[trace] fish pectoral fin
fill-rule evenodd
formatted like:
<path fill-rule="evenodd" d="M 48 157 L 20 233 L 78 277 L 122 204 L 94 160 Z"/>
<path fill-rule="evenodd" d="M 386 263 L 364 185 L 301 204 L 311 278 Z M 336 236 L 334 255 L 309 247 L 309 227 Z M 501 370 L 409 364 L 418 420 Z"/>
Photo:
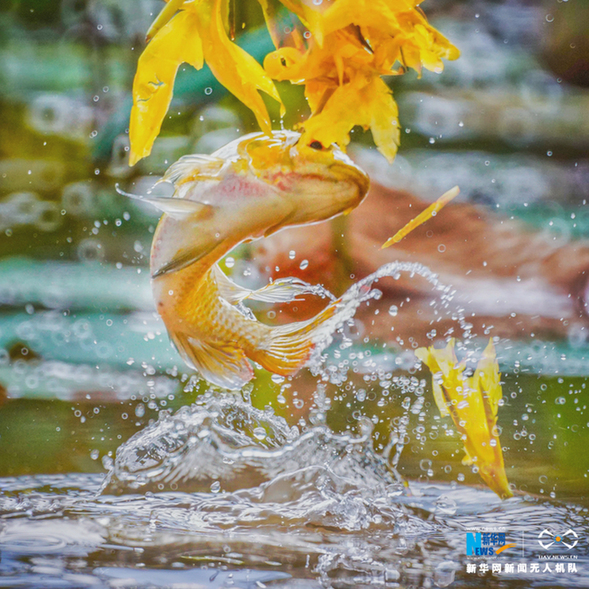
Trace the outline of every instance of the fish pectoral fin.
<path fill-rule="evenodd" d="M 209 241 L 205 244 L 182 249 L 178 251 L 174 257 L 169 261 L 152 273 L 152 278 L 156 278 L 160 276 L 181 270 L 196 262 L 214 250 L 222 241 L 221 239 Z"/>
<path fill-rule="evenodd" d="M 214 213 L 214 207 L 211 205 L 197 202 L 186 199 L 171 197 L 156 197 L 154 198 L 143 198 L 138 200 L 149 203 L 164 213 L 176 220 L 182 221 L 191 218 L 195 220 L 204 220 L 210 218 Z"/>
<path fill-rule="evenodd" d="M 205 341 L 194 338 L 182 333 L 171 333 L 170 335 L 179 353 L 188 364 L 197 371 L 209 382 L 220 387 L 232 390 L 239 390 L 253 378 L 254 373 L 251 365 L 242 349 L 231 342 L 223 342 Z"/>
<path fill-rule="evenodd" d="M 210 218 L 214 213 L 214 206 L 186 199 L 173 197 L 145 197 L 124 191 L 117 184 L 115 187 L 117 192 L 122 195 L 137 201 L 148 203 L 164 213 L 177 220 L 185 220 L 192 217 L 195 220 L 201 220 Z"/>

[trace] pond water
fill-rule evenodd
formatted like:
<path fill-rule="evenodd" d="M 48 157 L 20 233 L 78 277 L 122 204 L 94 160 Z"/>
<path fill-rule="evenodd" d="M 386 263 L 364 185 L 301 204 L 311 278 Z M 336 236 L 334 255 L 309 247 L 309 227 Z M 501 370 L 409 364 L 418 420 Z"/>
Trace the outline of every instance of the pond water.
<path fill-rule="evenodd" d="M 584 547 L 575 554 L 576 573 L 562 572 L 560 584 L 545 568 L 549 562 L 553 571 L 558 561 L 540 560 L 547 553 L 537 543 L 537 536 L 546 528 L 574 531 L 583 541 L 589 529 L 586 506 L 522 492 L 502 503 L 491 491 L 435 480 L 431 461 L 421 481 L 402 482 L 373 448 L 370 421 L 363 422 L 360 435 L 336 434 L 325 425 L 311 427 L 303 434 L 269 411 L 257 410 L 237 395 L 206 393 L 195 404 L 172 415 L 167 413 L 121 446 L 106 478 L 99 474 L 35 475 L 1 479 L 0 514 L 3 520 L 0 535 L 2 586 L 57 587 L 360 587 L 489 586 L 586 587 L 589 582 L 589 555 Z M 465 529 L 502 528 L 517 545 L 503 561 L 528 564 L 527 574 L 519 572 L 475 578 L 465 573 Z M 539 572 L 532 572 L 532 562 L 542 564 Z"/>
<path fill-rule="evenodd" d="M 238 395 L 210 389 L 185 368 L 154 309 L 149 283 L 148 254 L 158 215 L 116 193 L 115 183 L 142 195 L 177 157 L 188 152 L 209 152 L 239 135 L 255 130 L 254 116 L 225 94 L 209 75 L 181 71 L 172 111 L 150 157 L 131 170 L 127 167 L 129 98 L 138 44 L 160 3 L 151 0 L 123 3 L 62 1 L 55 3 L 16 2 L 0 9 L 0 426 L 0 587 L 61 588 L 278 588 L 429 587 L 554 588 L 589 587 L 589 401 L 589 345 L 584 272 L 565 280 L 567 262 L 580 268 L 587 259 L 589 176 L 587 111 L 589 96 L 561 58 L 577 41 L 553 33 L 563 12 L 573 32 L 577 17 L 539 3 L 431 1 L 431 13 L 464 55 L 441 75 L 393 80 L 404 129 L 401 149 L 393 167 L 376 158 L 369 166 L 374 181 L 430 201 L 460 183 L 462 206 L 478 205 L 498 222 L 517 220 L 521 235 L 541 235 L 554 251 L 570 251 L 552 270 L 566 283 L 557 296 L 548 288 L 534 296 L 548 269 L 500 290 L 491 280 L 467 295 L 480 301 L 507 301 L 483 330 L 469 325 L 454 283 L 436 279 L 437 267 L 404 262 L 404 268 L 427 277 L 432 297 L 371 298 L 360 288 L 362 319 L 338 334 L 315 368 L 286 381 L 257 369 L 255 382 Z M 418 332 L 429 344 L 450 334 L 465 342 L 461 353 L 475 357 L 494 335 L 504 386 L 499 422 L 507 476 L 515 497 L 501 501 L 462 460 L 465 451 L 452 420 L 440 417 L 432 395 L 431 377 L 413 355 Z M 261 267 L 248 251 L 237 251 L 225 266 L 243 284 L 260 286 L 274 270 Z M 509 548 L 494 558 L 466 554 L 477 533 L 505 534 Z M 236 4 L 247 24 L 244 42 L 259 60 L 271 43 L 254 30 L 263 18 Z M 379 326 L 409 334 L 391 342 L 364 334 L 370 323 Z M 437 336 L 423 318 L 430 310 L 447 323 Z M 281 87 L 285 100 L 304 110 L 303 97 L 295 90 Z M 295 267 L 313 272 L 319 261 L 296 254 Z M 462 247 L 465 282 L 470 249 Z M 261 316 L 273 320 L 277 311 L 260 308 Z M 354 142 L 368 145 L 367 135 L 354 134 Z M 517 296 L 517 314 L 505 311 Z"/>

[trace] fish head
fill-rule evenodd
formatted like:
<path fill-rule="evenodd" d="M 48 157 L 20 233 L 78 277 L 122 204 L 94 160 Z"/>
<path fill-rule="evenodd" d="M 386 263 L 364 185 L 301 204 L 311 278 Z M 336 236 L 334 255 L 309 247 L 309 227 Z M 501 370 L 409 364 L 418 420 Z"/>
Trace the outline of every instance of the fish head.
<path fill-rule="evenodd" d="M 290 203 L 292 212 L 282 226 L 300 225 L 329 219 L 340 214 L 349 212 L 360 204 L 368 192 L 369 184 L 368 175 L 358 166 L 336 145 L 324 146 L 316 140 L 307 145 L 303 144 L 299 133 L 288 131 L 274 131 L 270 137 L 261 133 L 249 136 L 242 141 L 238 147 L 239 158 L 257 178 L 267 184 L 272 186 Z"/>

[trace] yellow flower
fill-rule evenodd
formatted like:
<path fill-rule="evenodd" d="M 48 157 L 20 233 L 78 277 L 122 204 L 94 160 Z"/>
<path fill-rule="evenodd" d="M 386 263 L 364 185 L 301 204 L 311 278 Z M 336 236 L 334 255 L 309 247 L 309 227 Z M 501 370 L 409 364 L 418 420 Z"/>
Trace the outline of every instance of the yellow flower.
<path fill-rule="evenodd" d="M 134 101 L 130 123 L 130 166 L 149 154 L 154 141 L 158 134 L 172 98 L 174 80 L 179 66 L 185 62 L 200 70 L 205 60 L 217 79 L 242 102 L 252 109 L 262 130 L 269 133 L 271 129 L 271 120 L 259 91 L 263 91 L 279 102 L 280 98 L 272 81 L 255 59 L 228 38 L 223 22 L 226 0 L 198 0 L 184 3 L 171 0 L 162 12 L 150 30 L 152 38 L 139 60 L 133 86 Z M 179 6 L 181 12 L 172 16 Z"/>
<path fill-rule="evenodd" d="M 469 377 L 464 375 L 465 363 L 457 361 L 454 349 L 454 340 L 451 339 L 446 349 L 420 348 L 415 352 L 418 358 L 428 366 L 433 375 L 433 386 L 434 398 L 442 416 L 450 416 L 461 435 L 466 454 L 463 463 L 477 465 L 480 475 L 488 486 L 503 499 L 513 495 L 508 485 L 497 427 L 497 417 L 499 402 L 502 396 L 499 371 L 492 339 L 485 350 L 473 376 Z"/>
<path fill-rule="evenodd" d="M 303 141 L 308 144 L 318 141 L 324 145 L 337 143 L 343 148 L 349 141 L 349 133 L 356 124 L 371 130 L 377 147 L 391 161 L 395 157 L 400 136 L 397 106 L 387 85 L 381 80 L 379 76 L 400 74 L 410 67 L 421 73 L 422 67 L 440 73 L 443 68 L 442 58 L 456 59 L 460 53 L 447 39 L 429 25 L 414 0 L 336 0 L 322 11 L 320 21 L 309 27 L 313 35 L 305 46 L 289 47 L 280 48 L 266 57 L 264 67 L 272 78 L 305 85 L 305 94 L 312 111 L 311 117 L 301 125 L 303 129 Z M 294 11 L 304 20 L 309 19 L 294 7 Z"/>
<path fill-rule="evenodd" d="M 261 129 L 269 134 L 271 122 L 260 91 L 281 102 L 271 78 L 305 85 L 305 93 L 313 115 L 302 125 L 304 143 L 318 142 L 326 146 L 336 143 L 343 147 L 348 144 L 350 131 L 356 124 L 371 130 L 377 147 L 391 161 L 395 156 L 400 136 L 397 106 L 388 87 L 379 77 L 386 75 L 397 75 L 412 67 L 420 74 L 423 67 L 439 73 L 443 68 L 442 59 L 457 59 L 459 50 L 429 24 L 414 0 L 327 0 L 317 5 L 310 0 L 278 0 L 289 10 L 296 15 L 308 30 L 305 41 L 296 27 L 289 42 L 295 47 L 281 47 L 266 57 L 263 68 L 246 52 L 229 39 L 225 30 L 229 0 L 169 0 L 148 32 L 149 44 L 139 60 L 133 87 L 134 102 L 130 121 L 131 165 L 149 154 L 171 101 L 176 73 L 181 63 L 186 62 L 198 69 L 206 62 L 218 81 L 254 112 Z M 283 40 L 275 19 L 277 0 L 259 0 L 269 30 L 277 48 Z"/>

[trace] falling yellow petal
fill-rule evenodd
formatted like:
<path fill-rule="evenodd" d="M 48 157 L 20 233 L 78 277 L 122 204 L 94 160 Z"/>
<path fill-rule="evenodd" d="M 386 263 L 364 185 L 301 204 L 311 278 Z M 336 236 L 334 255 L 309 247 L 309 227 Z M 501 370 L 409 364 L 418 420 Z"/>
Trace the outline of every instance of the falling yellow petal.
<path fill-rule="evenodd" d="M 425 222 L 430 218 L 435 215 L 449 202 L 458 195 L 460 191 L 458 186 L 455 187 L 446 192 L 422 212 L 409 222 L 392 237 L 387 240 L 380 248 L 383 249 L 397 243 L 417 227 Z"/>
<path fill-rule="evenodd" d="M 192 12 L 182 11 L 163 26 L 148 45 L 139 59 L 133 86 L 134 103 L 131 114 L 129 131 L 131 147 L 129 161 L 131 166 L 151 152 L 152 145 L 159 133 L 161 125 L 172 99 L 173 86 L 177 71 L 181 63 L 186 62 L 199 69 L 203 66 L 203 52 L 200 38 L 197 32 L 197 18 Z"/>
<path fill-rule="evenodd" d="M 433 375 L 434 398 L 442 416 L 450 415 L 457 429 L 461 434 L 466 456 L 464 463 L 475 464 L 481 477 L 490 488 L 502 498 L 512 497 L 512 493 L 508 485 L 497 427 L 497 419 L 499 403 L 502 396 L 499 371 L 493 344 L 491 339 L 473 376 L 469 377 L 464 376 L 464 363 L 458 363 L 454 350 L 454 339 L 442 350 L 432 347 L 416 349 L 416 356 L 428 366 Z"/>

